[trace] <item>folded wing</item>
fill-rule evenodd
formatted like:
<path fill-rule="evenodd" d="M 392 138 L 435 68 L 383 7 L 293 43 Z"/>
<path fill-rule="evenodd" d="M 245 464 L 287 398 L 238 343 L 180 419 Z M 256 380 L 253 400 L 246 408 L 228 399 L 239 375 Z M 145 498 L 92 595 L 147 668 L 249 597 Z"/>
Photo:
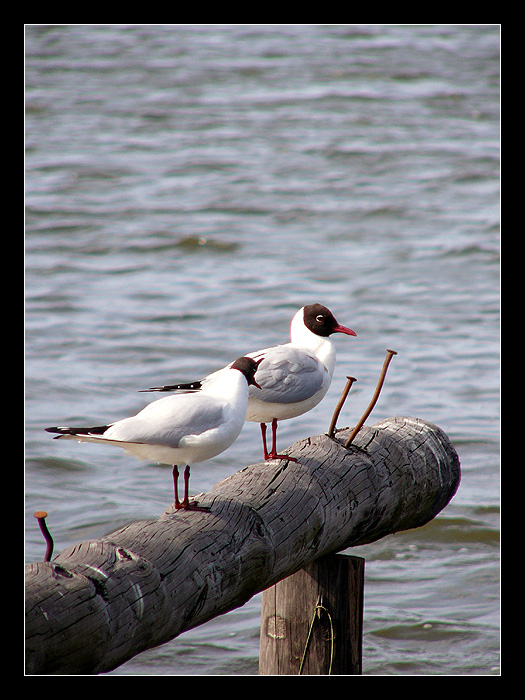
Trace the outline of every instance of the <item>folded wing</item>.
<path fill-rule="evenodd" d="M 257 371 L 257 381 L 261 389 L 250 387 L 249 396 L 268 403 L 294 403 L 304 401 L 308 399 L 319 391 L 326 379 L 327 372 L 323 365 L 314 354 L 304 350 L 285 345 L 266 349 L 250 355 L 256 359 L 260 355 L 264 357 Z"/>

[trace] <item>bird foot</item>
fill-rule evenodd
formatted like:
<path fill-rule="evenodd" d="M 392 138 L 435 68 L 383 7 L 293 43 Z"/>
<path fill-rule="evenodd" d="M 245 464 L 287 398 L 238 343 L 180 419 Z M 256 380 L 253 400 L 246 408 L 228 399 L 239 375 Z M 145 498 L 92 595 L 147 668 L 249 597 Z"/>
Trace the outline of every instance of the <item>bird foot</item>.
<path fill-rule="evenodd" d="M 174 502 L 174 506 L 175 510 L 199 511 L 204 512 L 210 512 L 210 506 L 199 506 L 197 500 L 193 499 L 192 501 Z"/>
<path fill-rule="evenodd" d="M 287 460 L 293 462 L 297 462 L 299 461 L 295 458 L 289 455 L 283 454 L 276 454 L 270 453 L 264 457 L 267 460 L 280 459 Z"/>

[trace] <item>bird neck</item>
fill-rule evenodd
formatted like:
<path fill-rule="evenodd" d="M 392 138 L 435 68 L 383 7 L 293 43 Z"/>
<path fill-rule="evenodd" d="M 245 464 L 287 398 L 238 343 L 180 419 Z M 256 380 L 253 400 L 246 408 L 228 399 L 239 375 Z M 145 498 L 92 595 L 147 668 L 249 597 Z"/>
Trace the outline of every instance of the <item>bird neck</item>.
<path fill-rule="evenodd" d="M 206 388 L 208 394 L 227 399 L 237 396 L 239 392 L 244 390 L 247 395 L 248 389 L 248 385 L 245 377 L 239 370 L 229 368 L 228 371 L 222 373 L 216 372 L 217 376 L 211 384 Z"/>
<path fill-rule="evenodd" d="M 317 357 L 327 369 L 331 377 L 332 376 L 335 368 L 336 356 L 336 351 L 333 342 L 328 338 L 322 338 L 317 336 L 320 341 L 316 350 L 314 350 Z"/>

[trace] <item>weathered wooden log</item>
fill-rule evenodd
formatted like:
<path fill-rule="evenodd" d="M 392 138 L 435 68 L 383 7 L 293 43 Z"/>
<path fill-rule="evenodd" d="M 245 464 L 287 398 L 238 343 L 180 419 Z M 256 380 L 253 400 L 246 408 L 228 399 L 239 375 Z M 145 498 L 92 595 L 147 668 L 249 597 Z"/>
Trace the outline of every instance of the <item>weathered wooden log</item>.
<path fill-rule="evenodd" d="M 158 520 L 133 523 L 98 540 L 86 541 L 67 547 L 51 561 L 26 566 L 26 669 L 29 674 L 92 674 L 110 671 L 140 652 L 163 643 L 216 616 L 240 606 L 256 594 L 321 556 L 357 545 L 369 543 L 394 532 L 424 525 L 445 507 L 458 488 L 460 476 L 459 458 L 446 435 L 436 425 L 414 418 L 390 418 L 370 427 L 364 426 L 348 449 L 343 446 L 351 430 L 338 430 L 333 438 L 323 435 L 302 439 L 287 450 L 298 462 L 275 460 L 249 466 L 218 483 L 209 493 L 199 496 L 199 505 L 208 507 L 210 511 L 175 511 L 171 506 Z"/>

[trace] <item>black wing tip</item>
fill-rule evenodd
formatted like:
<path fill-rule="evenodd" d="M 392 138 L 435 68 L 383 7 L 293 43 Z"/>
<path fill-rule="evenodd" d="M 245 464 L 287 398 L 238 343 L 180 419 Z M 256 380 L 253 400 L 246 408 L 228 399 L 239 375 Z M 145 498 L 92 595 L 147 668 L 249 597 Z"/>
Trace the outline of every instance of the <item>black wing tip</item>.
<path fill-rule="evenodd" d="M 195 381 L 188 383 L 181 383 L 172 385 L 168 385 L 157 387 L 152 387 L 145 390 L 139 390 L 139 393 L 154 392 L 174 392 L 178 391 L 185 392 L 195 392 L 199 391 L 202 387 L 201 381 Z"/>
<path fill-rule="evenodd" d="M 58 439 L 64 436 L 65 435 L 70 434 L 72 435 L 76 433 L 71 429 L 59 427 L 49 427 L 44 429 L 46 430 L 44 431 L 51 433 L 59 433 L 55 435 L 54 435 L 53 439 Z"/>
<path fill-rule="evenodd" d="M 105 425 L 106 426 L 99 426 L 88 428 L 81 428 L 59 427 L 60 426 L 44 428 L 46 432 L 55 433 L 59 433 L 54 439 L 63 435 L 101 435 L 107 430 L 109 426 Z"/>
<path fill-rule="evenodd" d="M 68 430 L 67 428 L 55 427 L 49 427 L 45 428 L 45 432 L 65 434 L 64 433 Z"/>

